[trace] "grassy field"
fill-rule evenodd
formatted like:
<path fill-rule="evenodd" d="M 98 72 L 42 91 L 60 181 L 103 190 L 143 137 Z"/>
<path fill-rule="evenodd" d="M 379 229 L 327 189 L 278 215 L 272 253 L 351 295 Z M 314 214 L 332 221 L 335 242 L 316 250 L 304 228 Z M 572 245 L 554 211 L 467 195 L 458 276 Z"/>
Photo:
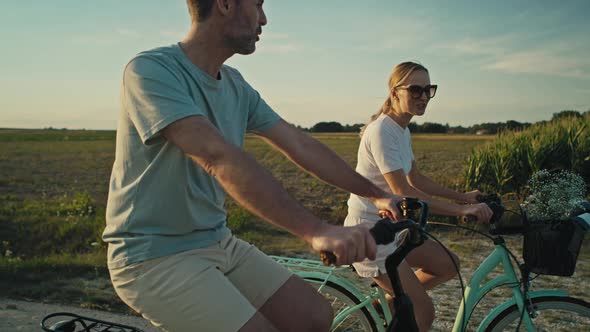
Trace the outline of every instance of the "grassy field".
<path fill-rule="evenodd" d="M 104 223 L 104 214 L 111 168 L 114 158 L 114 132 L 108 131 L 28 130 L 0 129 L 0 296 L 36 299 L 47 301 L 75 303 L 86 307 L 119 310 L 124 308 L 112 291 L 105 266 L 105 247 L 99 239 Z M 246 150 L 273 173 L 291 194 L 313 212 L 332 223 L 341 223 L 345 216 L 348 194 L 325 184 L 298 169 L 285 158 L 255 137 L 246 137 Z M 413 135 L 413 144 L 416 160 L 425 174 L 452 188 L 463 189 L 464 183 L 462 177 L 467 156 L 473 148 L 494 139 L 489 136 L 434 135 Z M 269 254 L 296 255 L 311 255 L 306 245 L 287 233 L 259 221 L 230 201 L 228 205 L 230 225 L 235 233 L 252 242 Z M 467 276 L 490 247 L 479 238 L 462 232 L 434 230 L 463 259 L 462 268 Z M 356 152 L 359 140 L 357 134 L 315 134 L 317 138 L 332 148 L 352 166 L 356 165 Z M 579 296 L 589 297 L 590 253 L 586 246 L 582 251 L 575 282 L 570 287 Z M 450 283 L 448 287 L 435 290 L 437 308 L 443 311 L 455 308 L 458 301 L 458 284 Z M 558 278 L 543 278 L 548 286 L 559 283 Z M 520 254 L 519 239 L 510 240 Z M 447 311 L 448 321 L 453 319 Z"/>
<path fill-rule="evenodd" d="M 44 130 L 34 131 L 0 130 L 0 211 L 3 225 L 1 233 L 4 250 L 10 250 L 14 257 L 27 258 L 61 252 L 85 252 L 84 244 L 78 242 L 87 239 L 91 226 L 102 227 L 104 220 L 104 211 L 108 190 L 108 182 L 114 155 L 114 132 Z M 284 157 L 255 137 L 248 137 L 245 144 L 247 151 L 278 178 L 290 193 L 316 214 L 333 223 L 341 222 L 345 216 L 347 194 L 324 183 L 301 171 Z M 447 185 L 458 188 L 463 186 L 459 176 L 463 168 L 463 161 L 471 148 L 491 138 L 489 137 L 461 136 L 418 136 L 414 138 L 415 154 L 425 173 Z M 267 229 L 265 225 L 257 226 L 248 213 L 228 201 L 231 222 L 237 233 L 246 233 L 246 237 L 266 249 L 274 251 L 272 241 L 268 242 L 267 232 L 275 233 L 269 229 L 261 233 L 260 228 Z M 356 162 L 357 134 L 317 134 L 318 138 L 331 147 L 354 167 Z M 35 238 L 41 233 L 29 234 L 32 238 L 21 237 L 25 229 L 33 229 L 52 224 L 63 237 L 53 238 Z M 68 232 L 65 225 L 78 226 Z M 97 237 L 91 241 L 100 245 Z M 84 234 L 74 234 L 77 230 L 82 233 L 82 227 Z M 68 223 L 62 223 L 63 219 L 68 219 Z M 16 234 L 18 228 L 22 233 Z"/>

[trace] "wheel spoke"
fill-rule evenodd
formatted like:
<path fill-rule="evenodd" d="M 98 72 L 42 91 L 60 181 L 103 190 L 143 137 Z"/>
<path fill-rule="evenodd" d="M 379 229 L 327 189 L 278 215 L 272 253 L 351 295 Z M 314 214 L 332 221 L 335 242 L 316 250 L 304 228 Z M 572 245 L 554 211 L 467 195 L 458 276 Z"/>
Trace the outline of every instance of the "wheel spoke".
<path fill-rule="evenodd" d="M 320 284 L 318 284 L 316 280 L 306 280 L 314 287 L 326 298 L 331 305 L 336 316 L 351 307 L 359 303 L 358 299 L 351 295 L 342 287 L 336 284 L 329 282 L 324 285 L 320 288 Z M 374 325 L 366 309 L 361 308 L 348 314 L 344 319 L 334 326 L 333 326 L 331 331 L 338 332 L 352 332 L 357 331 L 361 332 L 371 331 L 375 331 Z"/>
<path fill-rule="evenodd" d="M 534 311 L 532 321 L 537 331 L 558 332 L 562 331 L 566 332 L 573 331 L 590 331 L 590 304 L 582 300 L 566 297 L 543 297 L 533 299 Z M 500 314 L 490 325 L 485 331 L 515 331 L 519 323 L 521 313 L 514 305 Z M 527 331 L 524 322 L 519 326 L 519 331 Z"/>

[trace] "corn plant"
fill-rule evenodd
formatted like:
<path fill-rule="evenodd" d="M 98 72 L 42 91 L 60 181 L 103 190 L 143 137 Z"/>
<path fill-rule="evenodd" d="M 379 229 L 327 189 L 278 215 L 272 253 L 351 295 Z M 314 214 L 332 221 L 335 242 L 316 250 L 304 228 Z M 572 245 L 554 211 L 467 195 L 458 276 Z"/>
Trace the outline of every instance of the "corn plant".
<path fill-rule="evenodd" d="M 494 141 L 484 146 L 475 149 L 468 158 L 464 176 L 467 188 L 477 188 L 487 191 L 520 193 L 532 174 L 543 169 L 562 169 L 569 170 L 581 175 L 586 182 L 590 184 L 590 115 L 586 113 L 585 117 L 573 118 L 564 118 L 544 123 L 539 123 L 521 131 L 507 131 L 499 133 Z"/>

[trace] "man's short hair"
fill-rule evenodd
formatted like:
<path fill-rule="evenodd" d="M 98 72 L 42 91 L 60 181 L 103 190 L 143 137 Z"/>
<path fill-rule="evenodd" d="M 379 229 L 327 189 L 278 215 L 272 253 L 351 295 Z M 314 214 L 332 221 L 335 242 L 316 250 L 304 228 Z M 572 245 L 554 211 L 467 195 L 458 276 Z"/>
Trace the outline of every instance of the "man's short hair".
<path fill-rule="evenodd" d="M 191 18 L 195 22 L 201 22 L 210 16 L 212 9 L 215 0 L 187 0 L 187 4 Z"/>

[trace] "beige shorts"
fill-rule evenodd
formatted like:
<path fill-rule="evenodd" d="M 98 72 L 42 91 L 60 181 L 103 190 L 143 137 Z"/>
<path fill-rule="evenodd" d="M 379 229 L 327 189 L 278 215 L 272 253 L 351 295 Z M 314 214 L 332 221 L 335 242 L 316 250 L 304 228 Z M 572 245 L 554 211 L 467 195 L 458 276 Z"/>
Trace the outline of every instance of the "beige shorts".
<path fill-rule="evenodd" d="M 398 233 L 395 241 L 387 245 L 378 245 L 376 259 L 372 260 L 366 259 L 360 262 L 354 263 L 352 264 L 356 270 L 357 274 L 363 277 L 376 277 L 382 274 L 386 274 L 385 261 L 387 257 L 397 249 L 401 235 Z M 372 227 L 381 219 L 380 215 L 353 210 L 349 210 L 346 218 L 344 222 L 344 226 L 355 226 L 361 224 Z"/>
<path fill-rule="evenodd" d="M 137 263 L 124 267 L 110 270 L 111 277 L 115 290 L 122 300 L 154 325 L 166 331 L 180 332 L 187 331 L 238 331 L 275 292 L 291 277 L 292 273 L 250 244 L 231 236 L 214 245 Z"/>

